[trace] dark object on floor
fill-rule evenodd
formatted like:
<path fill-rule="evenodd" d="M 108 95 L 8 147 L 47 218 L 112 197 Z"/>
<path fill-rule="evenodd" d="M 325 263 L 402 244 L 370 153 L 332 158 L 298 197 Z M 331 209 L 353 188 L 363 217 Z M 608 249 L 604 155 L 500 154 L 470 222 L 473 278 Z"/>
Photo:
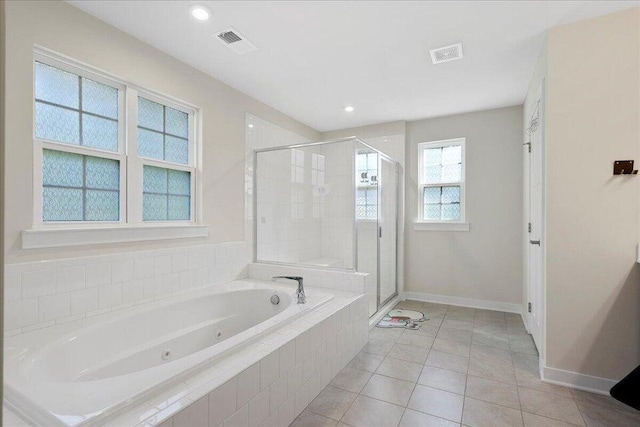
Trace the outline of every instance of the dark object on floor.
<path fill-rule="evenodd" d="M 639 366 L 613 387 L 610 391 L 611 396 L 617 400 L 638 410 L 640 410 L 640 366 Z"/>

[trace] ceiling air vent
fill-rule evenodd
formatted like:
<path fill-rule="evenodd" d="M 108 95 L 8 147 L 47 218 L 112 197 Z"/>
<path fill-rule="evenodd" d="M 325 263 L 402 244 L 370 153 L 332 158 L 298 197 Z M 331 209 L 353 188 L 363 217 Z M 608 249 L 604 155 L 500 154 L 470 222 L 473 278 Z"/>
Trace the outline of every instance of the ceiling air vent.
<path fill-rule="evenodd" d="M 243 54 L 257 49 L 257 47 L 245 37 L 234 28 L 230 28 L 217 34 L 217 38 L 233 51 L 238 54 Z"/>
<path fill-rule="evenodd" d="M 462 59 L 463 55 L 462 48 L 462 43 L 456 44 L 430 50 L 430 54 L 433 64 L 437 64 L 451 61 L 455 60 Z"/>

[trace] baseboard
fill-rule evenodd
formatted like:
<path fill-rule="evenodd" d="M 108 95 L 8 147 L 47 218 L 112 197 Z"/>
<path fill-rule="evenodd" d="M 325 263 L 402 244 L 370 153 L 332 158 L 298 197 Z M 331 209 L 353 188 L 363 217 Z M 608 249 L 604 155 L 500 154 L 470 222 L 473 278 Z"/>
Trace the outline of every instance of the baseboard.
<path fill-rule="evenodd" d="M 609 395 L 609 390 L 618 382 L 614 380 L 598 377 L 588 375 L 570 371 L 542 366 L 540 372 L 542 381 L 552 384 L 604 395 Z"/>
<path fill-rule="evenodd" d="M 369 327 L 371 328 L 375 326 L 396 304 L 400 301 L 400 297 L 396 296 L 381 308 L 378 311 L 374 316 L 370 318 L 369 323 Z"/>
<path fill-rule="evenodd" d="M 522 315 L 523 306 L 519 304 L 508 303 L 458 297 L 424 293 L 418 292 L 405 292 L 403 295 L 404 298 L 413 300 L 438 303 L 459 306 L 475 308 L 514 313 Z"/>

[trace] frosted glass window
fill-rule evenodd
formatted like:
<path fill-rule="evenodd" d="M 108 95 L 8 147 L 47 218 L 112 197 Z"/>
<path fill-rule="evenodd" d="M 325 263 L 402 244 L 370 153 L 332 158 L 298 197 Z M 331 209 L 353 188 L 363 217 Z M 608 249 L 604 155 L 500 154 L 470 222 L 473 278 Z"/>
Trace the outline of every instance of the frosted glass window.
<path fill-rule="evenodd" d="M 377 188 L 373 188 L 358 188 L 357 192 L 356 205 L 356 213 L 357 219 L 377 220 Z"/>
<path fill-rule="evenodd" d="M 435 221 L 460 220 L 460 186 L 444 186 L 442 187 L 425 187 L 423 191 L 424 209 L 424 219 Z"/>
<path fill-rule="evenodd" d="M 118 89 L 39 62 L 36 62 L 35 91 L 35 136 L 40 139 L 116 152 L 118 148 Z"/>
<path fill-rule="evenodd" d="M 462 149 L 461 145 L 453 145 L 444 147 L 428 148 L 423 151 L 424 183 L 459 182 L 462 178 Z"/>
<path fill-rule="evenodd" d="M 356 182 L 360 185 L 377 185 L 377 171 L 378 155 L 374 151 L 373 153 L 358 153 L 356 162 L 357 170 Z"/>
<path fill-rule="evenodd" d="M 143 219 L 146 221 L 154 221 L 187 220 L 191 220 L 191 173 L 187 172 L 145 165 L 143 169 Z"/>
<path fill-rule="evenodd" d="M 179 164 L 189 164 L 189 114 L 149 100 L 143 97 L 138 97 L 138 155 L 147 158 L 166 161 Z"/>
<path fill-rule="evenodd" d="M 59 151 L 44 149 L 42 167 L 43 197 L 42 203 L 43 211 L 43 221 L 118 221 L 120 216 L 120 161 Z"/>
<path fill-rule="evenodd" d="M 464 165 L 464 138 L 430 143 L 423 143 L 419 145 L 420 155 L 420 189 L 422 200 L 422 221 L 462 221 L 464 214 L 462 197 L 464 185 L 463 169 Z"/>

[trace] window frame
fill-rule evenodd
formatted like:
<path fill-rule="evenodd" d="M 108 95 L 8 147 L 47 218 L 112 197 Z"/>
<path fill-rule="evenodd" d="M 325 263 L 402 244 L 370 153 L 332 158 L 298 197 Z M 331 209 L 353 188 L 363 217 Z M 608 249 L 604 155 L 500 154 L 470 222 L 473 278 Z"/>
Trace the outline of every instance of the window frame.
<path fill-rule="evenodd" d="M 450 139 L 418 143 L 418 200 L 420 200 L 418 208 L 418 224 L 432 224 L 437 225 L 441 224 L 445 225 L 450 224 L 466 224 L 466 207 L 465 198 L 466 168 L 466 138 L 462 137 Z M 429 149 L 450 147 L 453 146 L 461 146 L 461 177 L 460 181 L 427 183 L 425 180 L 424 150 Z M 425 219 L 424 214 L 424 205 L 425 207 L 424 192 L 425 188 L 442 187 L 448 186 L 459 186 L 460 190 L 460 218 L 455 220 L 437 220 Z"/>
<path fill-rule="evenodd" d="M 33 223 L 31 232 L 72 229 L 86 230 L 122 228 L 130 230 L 132 226 L 149 228 L 185 226 L 202 226 L 201 197 L 202 158 L 200 142 L 201 131 L 199 121 L 200 109 L 188 103 L 150 90 L 105 73 L 100 70 L 37 46 L 33 52 L 32 101 L 33 175 Z M 35 95 L 36 61 L 59 69 L 118 89 L 118 151 L 114 152 L 101 149 L 36 138 L 36 99 Z M 118 221 L 43 221 L 43 151 L 46 149 L 120 161 L 120 213 Z M 139 157 L 137 151 L 137 131 L 138 95 L 188 114 L 188 165 Z M 144 165 L 190 172 L 190 220 L 143 221 L 143 169 Z M 147 231 L 140 240 L 153 240 Z M 184 232 L 191 237 L 193 232 Z M 178 231 L 175 237 L 182 237 Z M 209 235 L 205 230 L 201 235 Z"/>

